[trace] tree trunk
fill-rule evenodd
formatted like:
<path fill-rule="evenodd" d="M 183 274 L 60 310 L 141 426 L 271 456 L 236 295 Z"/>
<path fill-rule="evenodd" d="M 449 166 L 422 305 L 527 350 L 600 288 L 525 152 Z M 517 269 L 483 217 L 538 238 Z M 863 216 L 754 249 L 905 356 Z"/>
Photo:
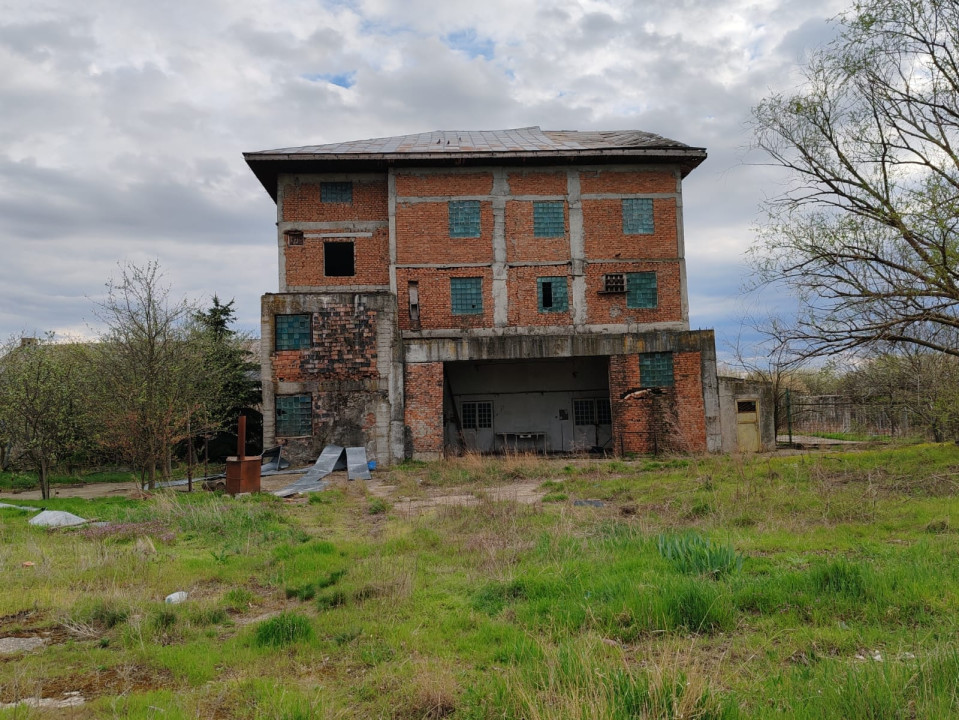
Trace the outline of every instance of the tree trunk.
<path fill-rule="evenodd" d="M 50 492 L 48 471 L 46 459 L 42 457 L 39 464 L 39 480 L 41 491 L 42 500 L 46 500 L 50 498 Z"/>

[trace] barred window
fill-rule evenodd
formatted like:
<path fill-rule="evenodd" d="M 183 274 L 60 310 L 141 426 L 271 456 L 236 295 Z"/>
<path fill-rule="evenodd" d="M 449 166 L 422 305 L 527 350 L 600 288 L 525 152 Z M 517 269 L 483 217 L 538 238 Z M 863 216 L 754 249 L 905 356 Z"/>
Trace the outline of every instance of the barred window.
<path fill-rule="evenodd" d="M 547 313 L 552 312 L 566 312 L 568 308 L 567 277 L 539 277 L 537 281 L 538 305 L 539 312 Z"/>
<path fill-rule="evenodd" d="M 353 197 L 353 187 L 352 182 L 320 182 L 321 196 L 321 202 L 326 203 L 352 203 Z"/>
<path fill-rule="evenodd" d="M 640 387 L 648 388 L 672 386 L 674 383 L 673 352 L 655 352 L 653 353 L 643 353 L 639 355 L 640 373 Z"/>
<path fill-rule="evenodd" d="M 649 198 L 628 198 L 622 200 L 622 215 L 623 233 L 628 235 L 635 234 L 654 234 L 653 200 Z"/>
<path fill-rule="evenodd" d="M 534 237 L 563 237 L 565 232 L 564 205 L 563 201 L 542 201 L 533 203 Z"/>
<path fill-rule="evenodd" d="M 492 426 L 492 402 L 464 402 L 462 405 L 462 424 L 464 429 L 490 429 Z"/>
<path fill-rule="evenodd" d="M 312 434 L 312 397 L 308 394 L 275 397 L 275 436 L 280 437 L 287 437 L 308 436 Z"/>
<path fill-rule="evenodd" d="M 311 344 L 311 314 L 295 314 L 293 315 L 275 315 L 275 350 L 295 350 L 309 348 Z"/>
<path fill-rule="evenodd" d="M 626 292 L 626 286 L 625 275 L 622 273 L 612 273 L 604 275 L 604 287 L 603 292 L 608 293 L 622 293 Z"/>
<path fill-rule="evenodd" d="M 451 238 L 469 238 L 480 237 L 481 233 L 480 220 L 480 202 L 475 200 L 467 200 L 465 201 L 452 201 L 448 202 L 449 224 L 449 232 Z"/>
<path fill-rule="evenodd" d="M 657 278 L 655 272 L 626 273 L 626 302 L 627 308 L 657 308 Z"/>
<path fill-rule="evenodd" d="M 457 315 L 483 314 L 482 278 L 476 277 L 467 278 L 451 278 L 451 306 L 452 314 Z"/>

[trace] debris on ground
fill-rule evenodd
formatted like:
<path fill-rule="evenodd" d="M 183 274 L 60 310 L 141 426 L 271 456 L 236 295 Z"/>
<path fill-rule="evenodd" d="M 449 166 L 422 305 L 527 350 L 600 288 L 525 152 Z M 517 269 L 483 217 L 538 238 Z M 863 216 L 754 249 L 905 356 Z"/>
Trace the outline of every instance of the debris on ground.
<path fill-rule="evenodd" d="M 69 527 L 84 524 L 89 521 L 66 511 L 61 511 L 44 510 L 27 522 L 32 525 L 48 527 Z"/>
<path fill-rule="evenodd" d="M 178 604 L 186 601 L 188 597 L 188 593 L 185 591 L 180 591 L 172 593 L 165 598 L 165 603 L 170 604 Z"/>
<path fill-rule="evenodd" d="M 20 510 L 26 512 L 39 512 L 42 508 L 38 508 L 27 506 L 14 505 L 5 503 L 0 503 L 0 508 L 10 508 Z"/>
<path fill-rule="evenodd" d="M 39 648 L 46 644 L 46 639 L 38 637 L 4 637 L 0 639 L 0 655 L 14 654 L 34 650 Z"/>
<path fill-rule="evenodd" d="M 49 708 L 52 709 L 72 707 L 76 707 L 84 704 L 85 700 L 79 691 L 72 691 L 70 692 L 65 692 L 62 699 L 48 698 L 28 698 L 10 703 L 0 703 L 0 709 L 6 709 L 18 707 L 18 706 L 45 709 Z"/>

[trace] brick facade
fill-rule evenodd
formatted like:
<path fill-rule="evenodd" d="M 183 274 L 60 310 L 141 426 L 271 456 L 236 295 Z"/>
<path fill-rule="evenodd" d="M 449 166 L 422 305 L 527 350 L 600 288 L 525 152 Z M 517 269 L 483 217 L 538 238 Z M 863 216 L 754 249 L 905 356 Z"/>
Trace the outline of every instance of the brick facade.
<path fill-rule="evenodd" d="M 406 423 L 409 430 L 409 438 L 415 453 L 426 455 L 441 455 L 444 450 L 443 423 L 444 373 L 442 362 L 410 363 L 405 367 Z"/>

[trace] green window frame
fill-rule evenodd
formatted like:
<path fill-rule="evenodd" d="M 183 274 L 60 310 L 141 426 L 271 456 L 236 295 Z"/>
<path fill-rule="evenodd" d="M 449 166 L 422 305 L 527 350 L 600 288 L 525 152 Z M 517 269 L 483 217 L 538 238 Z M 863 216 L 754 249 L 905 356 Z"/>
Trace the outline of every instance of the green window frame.
<path fill-rule="evenodd" d="M 658 303 L 657 286 L 657 277 L 655 272 L 626 273 L 626 304 L 629 309 L 656 308 Z"/>
<path fill-rule="evenodd" d="M 534 237 L 565 237 L 565 226 L 564 203 L 560 201 L 535 201 L 533 205 L 533 215 Z"/>
<path fill-rule="evenodd" d="M 351 204 L 353 200 L 353 186 L 352 182 L 347 181 L 345 182 L 320 182 L 321 202 L 326 203 L 342 203 Z"/>
<path fill-rule="evenodd" d="M 275 396 L 275 437 L 281 437 L 312 436 L 312 397 L 308 394 L 301 395 Z"/>
<path fill-rule="evenodd" d="M 652 352 L 639 354 L 640 376 L 640 388 L 646 388 L 666 387 L 674 385 L 673 352 Z"/>
<path fill-rule="evenodd" d="M 482 277 L 478 277 L 450 278 L 451 302 L 451 311 L 453 315 L 466 315 L 483 314 L 483 309 Z"/>
<path fill-rule="evenodd" d="M 481 236 L 480 205 L 479 200 L 465 200 L 463 201 L 448 201 L 448 210 L 449 234 L 451 238 L 475 238 Z"/>
<path fill-rule="evenodd" d="M 627 235 L 640 234 L 654 234 L 654 228 L 653 200 L 649 198 L 624 198 L 622 202 L 622 217 L 623 233 Z"/>
<path fill-rule="evenodd" d="M 311 347 L 312 342 L 311 321 L 311 314 L 288 314 L 275 316 L 275 342 L 274 346 L 276 351 L 305 349 Z"/>
<path fill-rule="evenodd" d="M 538 309 L 540 313 L 558 313 L 568 311 L 568 301 L 567 278 L 562 276 L 542 277 L 537 278 Z"/>

